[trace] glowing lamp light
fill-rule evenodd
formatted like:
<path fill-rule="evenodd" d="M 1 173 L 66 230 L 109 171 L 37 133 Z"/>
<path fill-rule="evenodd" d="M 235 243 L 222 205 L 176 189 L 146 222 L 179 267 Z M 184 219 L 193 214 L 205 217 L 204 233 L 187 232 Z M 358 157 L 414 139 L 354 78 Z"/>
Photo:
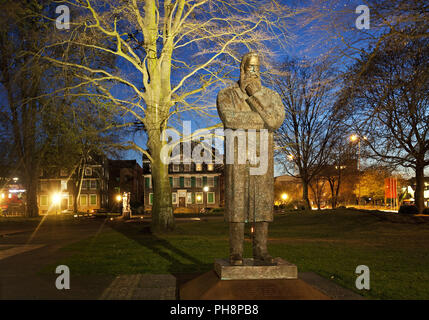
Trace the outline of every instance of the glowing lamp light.
<path fill-rule="evenodd" d="M 281 196 L 282 200 L 287 200 L 288 196 L 286 193 L 283 193 Z"/>
<path fill-rule="evenodd" d="M 355 134 L 354 134 L 350 136 L 350 140 L 353 141 L 354 141 L 358 140 L 358 136 Z"/>
<path fill-rule="evenodd" d="M 117 195 L 116 197 L 116 201 L 120 202 L 122 200 L 122 196 L 121 195 Z"/>
<path fill-rule="evenodd" d="M 201 201 L 201 199 L 202 199 L 200 195 L 199 195 L 196 197 L 197 201 Z"/>
<path fill-rule="evenodd" d="M 53 194 L 52 198 L 53 204 L 58 205 L 60 203 L 61 197 L 59 193 L 54 193 L 56 194 Z"/>
<path fill-rule="evenodd" d="M 203 189 L 203 191 L 208 192 L 209 191 L 209 187 L 207 186 L 206 185 Z"/>

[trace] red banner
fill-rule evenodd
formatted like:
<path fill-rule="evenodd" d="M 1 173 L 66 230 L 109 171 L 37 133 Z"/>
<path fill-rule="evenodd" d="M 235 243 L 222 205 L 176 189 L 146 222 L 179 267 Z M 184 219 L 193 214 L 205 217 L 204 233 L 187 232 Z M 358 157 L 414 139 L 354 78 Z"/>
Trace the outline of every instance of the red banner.
<path fill-rule="evenodd" d="M 384 185 L 385 183 L 385 198 L 388 199 L 396 199 L 397 197 L 397 179 L 395 178 L 385 178 Z"/>

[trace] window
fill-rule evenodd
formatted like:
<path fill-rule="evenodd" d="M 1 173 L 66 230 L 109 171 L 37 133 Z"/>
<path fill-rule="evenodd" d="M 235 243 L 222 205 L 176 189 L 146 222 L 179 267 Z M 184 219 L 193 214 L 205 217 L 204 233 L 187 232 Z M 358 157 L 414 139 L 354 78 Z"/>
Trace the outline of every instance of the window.
<path fill-rule="evenodd" d="M 90 205 L 97 205 L 97 195 L 95 194 L 91 194 L 90 197 Z"/>
<path fill-rule="evenodd" d="M 214 204 L 215 202 L 215 193 L 213 192 L 208 192 L 207 195 L 207 203 L 210 204 Z"/>
<path fill-rule="evenodd" d="M 201 192 L 197 192 L 196 195 L 196 203 L 199 204 L 203 204 L 203 193 Z"/>
<path fill-rule="evenodd" d="M 73 196 L 71 195 L 69 195 L 68 200 L 68 206 L 73 206 L 74 205 L 73 200 Z"/>
<path fill-rule="evenodd" d="M 207 167 L 208 172 L 209 171 L 213 171 L 214 169 L 214 165 L 212 164 L 208 164 Z"/>
<path fill-rule="evenodd" d="M 214 177 L 208 177 L 207 184 L 208 182 L 208 186 L 213 187 L 214 187 Z"/>
<path fill-rule="evenodd" d="M 180 182 L 179 177 L 174 177 L 173 180 L 173 187 L 177 188 L 178 186 L 179 188 Z"/>
<path fill-rule="evenodd" d="M 43 191 L 47 191 L 48 189 L 48 187 L 47 182 L 41 182 L 40 186 L 40 190 Z"/>
<path fill-rule="evenodd" d="M 196 186 L 198 187 L 202 187 L 202 178 L 201 177 L 197 177 L 196 180 Z"/>
<path fill-rule="evenodd" d="M 191 164 L 184 164 L 184 171 L 188 172 L 191 171 Z"/>
<path fill-rule="evenodd" d="M 145 177 L 145 187 L 148 188 L 152 188 L 152 182 L 150 177 Z"/>
<path fill-rule="evenodd" d="M 67 189 L 67 180 L 61 180 L 61 191 L 66 191 Z"/>
<path fill-rule="evenodd" d="M 87 188 L 88 182 L 90 181 L 86 180 L 83 180 L 82 182 L 81 189 L 86 190 Z"/>
<path fill-rule="evenodd" d="M 188 192 L 187 194 L 186 203 L 188 204 L 192 204 L 192 192 Z"/>
<path fill-rule="evenodd" d="M 185 187 L 189 188 L 190 186 L 191 188 L 191 178 L 189 177 L 185 177 L 184 186 Z"/>
<path fill-rule="evenodd" d="M 177 204 L 177 193 L 172 193 L 172 202 L 173 204 Z"/>
<path fill-rule="evenodd" d="M 85 168 L 85 176 L 92 176 L 92 168 Z"/>
<path fill-rule="evenodd" d="M 173 164 L 173 172 L 179 172 L 180 168 L 179 164 Z"/>
<path fill-rule="evenodd" d="M 48 206 L 48 196 L 46 195 L 41 195 L 40 198 L 40 205 L 43 206 Z"/>
<path fill-rule="evenodd" d="M 88 201 L 87 196 L 88 195 L 80 195 L 80 205 L 83 206 L 87 206 Z"/>
<path fill-rule="evenodd" d="M 60 171 L 60 176 L 63 177 L 67 176 L 68 174 L 68 170 L 64 168 L 61 168 Z"/>
<path fill-rule="evenodd" d="M 153 193 L 149 193 L 149 204 L 152 205 L 153 205 Z"/>
<path fill-rule="evenodd" d="M 196 171 L 202 171 L 202 164 L 201 163 L 197 163 L 196 166 Z"/>
<path fill-rule="evenodd" d="M 90 188 L 93 189 L 97 189 L 97 180 L 90 180 Z"/>

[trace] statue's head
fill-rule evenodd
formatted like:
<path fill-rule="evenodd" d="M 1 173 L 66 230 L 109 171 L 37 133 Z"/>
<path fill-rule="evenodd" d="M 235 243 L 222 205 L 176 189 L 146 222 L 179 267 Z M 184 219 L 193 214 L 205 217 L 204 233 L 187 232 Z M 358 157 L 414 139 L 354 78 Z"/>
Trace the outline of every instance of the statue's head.
<path fill-rule="evenodd" d="M 249 82 L 254 81 L 260 81 L 260 62 L 259 55 L 255 52 L 249 52 L 243 56 L 240 67 L 240 86 L 243 91 Z"/>

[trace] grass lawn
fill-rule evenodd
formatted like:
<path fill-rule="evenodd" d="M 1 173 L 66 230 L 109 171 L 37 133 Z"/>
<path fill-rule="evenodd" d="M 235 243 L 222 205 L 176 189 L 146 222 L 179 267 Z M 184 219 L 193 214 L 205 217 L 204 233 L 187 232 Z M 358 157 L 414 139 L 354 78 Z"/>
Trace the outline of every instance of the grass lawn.
<path fill-rule="evenodd" d="M 281 257 L 297 265 L 300 272 L 311 271 L 369 298 L 380 299 L 429 299 L 429 217 L 404 216 L 390 213 L 364 212 L 356 210 L 344 209 L 306 212 L 297 212 L 278 215 L 270 226 L 269 250 L 272 255 Z M 106 228 L 96 236 L 63 248 L 66 258 L 56 263 L 69 265 L 72 274 L 122 274 L 151 273 L 156 274 L 169 273 L 173 274 L 203 272 L 211 270 L 215 259 L 228 256 L 228 229 L 222 218 L 204 219 L 200 221 L 178 222 L 175 232 L 163 235 L 153 235 L 148 232 L 148 224 L 144 222 L 107 222 L 111 228 Z M 355 290 L 355 270 L 358 265 L 367 265 L 370 270 L 371 290 Z M 251 257 L 251 241 L 247 230 L 244 256 Z"/>

